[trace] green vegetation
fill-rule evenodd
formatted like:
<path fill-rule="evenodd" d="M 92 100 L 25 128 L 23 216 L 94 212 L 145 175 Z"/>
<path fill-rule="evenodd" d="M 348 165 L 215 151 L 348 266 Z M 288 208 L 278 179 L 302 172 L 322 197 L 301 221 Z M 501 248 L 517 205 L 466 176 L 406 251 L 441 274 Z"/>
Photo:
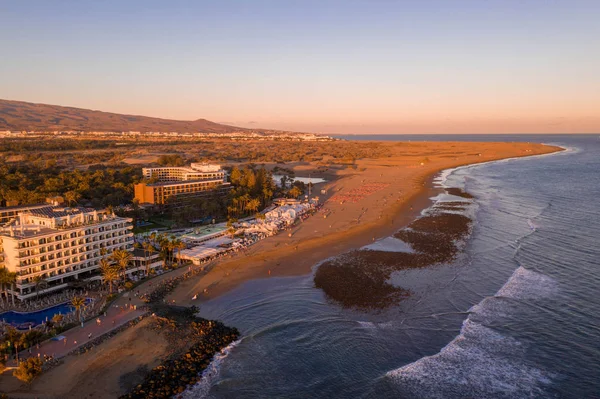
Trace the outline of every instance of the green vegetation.
<path fill-rule="evenodd" d="M 149 225 L 136 227 L 136 233 L 154 230 L 161 227 L 188 226 L 192 223 L 218 221 L 249 216 L 269 205 L 273 197 L 284 196 L 296 198 L 306 191 L 302 183 L 289 184 L 295 172 L 284 164 L 291 161 L 311 161 L 321 165 L 319 171 L 325 171 L 330 164 L 353 166 L 356 159 L 390 156 L 390 144 L 340 141 L 326 142 L 304 142 L 218 139 L 164 138 L 101 138 L 89 136 L 47 137 L 5 139 L 0 140 L 0 207 L 8 201 L 24 204 L 43 203 L 47 197 L 62 196 L 67 204 L 90 206 L 96 208 L 113 207 L 120 216 L 132 217 L 136 221 L 149 221 Z M 233 189 L 227 196 L 217 193 L 171 206 L 142 209 L 133 200 L 133 184 L 143 181 L 141 166 L 129 166 L 122 163 L 125 158 L 140 157 L 140 151 L 142 156 L 152 156 L 153 152 L 161 155 L 156 164 L 179 166 L 194 162 L 233 162 L 250 165 L 231 168 L 231 181 Z M 254 166 L 261 162 L 276 162 L 273 172 L 283 174 L 281 188 L 272 183 L 272 174 L 264 166 Z M 133 205 L 127 209 L 119 205 Z"/>
<path fill-rule="evenodd" d="M 13 375 L 24 382 L 29 383 L 37 376 L 42 373 L 42 359 L 35 357 L 31 357 L 20 363 L 17 369 L 14 371 Z"/>
<path fill-rule="evenodd" d="M 185 165 L 185 161 L 180 155 L 176 154 L 170 154 L 168 155 L 164 155 L 160 156 L 157 162 L 159 165 L 164 166 L 173 166 L 178 167 L 183 166 Z"/>
<path fill-rule="evenodd" d="M 94 167 L 84 171 L 78 170 L 66 170 L 38 159 L 34 162 L 22 162 L 14 163 L 0 162 L 0 201 L 17 201 L 21 204 L 32 204 L 44 202 L 47 197 L 60 195 L 71 205 L 78 203 L 95 207 L 112 206 L 131 202 L 133 198 L 133 184 L 141 180 L 141 169 L 128 166 L 116 169 L 103 166 Z"/>
<path fill-rule="evenodd" d="M 76 320 L 80 320 L 81 309 L 85 306 L 85 298 L 80 296 L 75 296 L 70 300 L 71 305 L 75 308 L 76 316 Z"/>
<path fill-rule="evenodd" d="M 33 346 L 63 331 L 65 326 L 56 327 L 54 322 L 48 321 L 46 324 L 46 332 L 43 332 L 37 329 L 33 329 L 25 332 L 21 332 L 12 327 L 8 326 L 5 330 L 4 334 L 0 335 L 0 359 L 3 359 L 7 356 L 16 355 L 17 362 L 19 360 L 17 353 Z"/>

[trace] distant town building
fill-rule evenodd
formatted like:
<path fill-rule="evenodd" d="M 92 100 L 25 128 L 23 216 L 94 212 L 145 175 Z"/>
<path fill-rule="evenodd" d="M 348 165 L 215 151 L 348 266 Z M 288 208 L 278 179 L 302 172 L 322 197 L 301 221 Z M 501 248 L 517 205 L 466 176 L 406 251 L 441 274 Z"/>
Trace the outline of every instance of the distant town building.
<path fill-rule="evenodd" d="M 225 172 L 220 165 L 192 163 L 189 167 L 173 167 L 143 168 L 143 174 L 146 179 L 156 179 L 157 183 L 143 183 L 135 184 L 134 188 L 135 198 L 142 204 L 149 204 L 162 205 L 170 202 L 174 203 L 181 202 L 188 199 L 204 195 L 216 191 L 221 191 L 226 192 L 230 187 L 230 183 L 227 182 Z"/>
<path fill-rule="evenodd" d="M 20 211 L 15 219 L 0 229 L 0 267 L 6 267 L 9 271 L 17 273 L 16 285 L 13 292 L 19 300 L 27 299 L 37 294 L 54 292 L 68 287 L 70 283 L 82 280 L 98 280 L 102 278 L 99 272 L 103 249 L 109 254 L 115 250 L 131 250 L 133 246 L 132 219 L 119 217 L 109 213 L 88 208 L 67 208 L 51 205 L 39 206 Z M 38 276 L 43 280 L 44 284 L 35 283 Z"/>

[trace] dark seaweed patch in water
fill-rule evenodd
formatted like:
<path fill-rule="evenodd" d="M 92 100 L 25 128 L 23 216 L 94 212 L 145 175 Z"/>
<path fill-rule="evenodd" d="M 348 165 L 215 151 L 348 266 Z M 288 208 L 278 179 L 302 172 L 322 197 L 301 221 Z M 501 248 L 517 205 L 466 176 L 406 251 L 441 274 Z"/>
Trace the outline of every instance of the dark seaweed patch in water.
<path fill-rule="evenodd" d="M 409 291 L 388 283 L 391 274 L 395 271 L 411 268 L 421 268 L 441 263 L 448 263 L 455 259 L 459 251 L 458 242 L 469 234 L 471 222 L 465 215 L 437 212 L 413 221 L 408 227 L 397 232 L 394 236 L 410 244 L 415 252 L 411 253 L 364 250 L 355 250 L 324 263 L 317 269 L 314 280 L 316 287 L 322 289 L 328 297 L 346 307 L 364 309 L 383 309 L 410 295 Z"/>
<path fill-rule="evenodd" d="M 470 194 L 466 192 L 459 188 L 446 188 L 446 192 L 451 195 L 457 196 L 468 199 L 473 199 L 474 197 Z"/>

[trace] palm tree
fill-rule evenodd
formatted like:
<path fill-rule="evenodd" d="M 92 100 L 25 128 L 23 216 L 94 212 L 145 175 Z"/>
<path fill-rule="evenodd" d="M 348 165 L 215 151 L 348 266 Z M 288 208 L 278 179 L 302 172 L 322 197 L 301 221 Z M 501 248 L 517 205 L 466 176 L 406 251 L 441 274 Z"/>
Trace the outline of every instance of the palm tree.
<path fill-rule="evenodd" d="M 37 300 L 39 297 L 39 287 L 45 283 L 47 284 L 41 275 L 40 275 L 33 277 L 33 281 L 35 285 L 36 297 Z"/>
<path fill-rule="evenodd" d="M 75 309 L 76 313 L 76 317 L 79 322 L 80 319 L 80 314 L 81 310 L 85 305 L 85 298 L 84 298 L 80 296 L 76 296 L 71 299 L 71 304 Z"/>
<path fill-rule="evenodd" d="M 164 263 L 165 268 L 169 262 L 169 254 L 171 243 L 168 237 L 162 234 L 158 236 L 157 235 L 157 240 L 160 247 L 160 250 Z"/>
<path fill-rule="evenodd" d="M 61 325 L 59 324 L 63 321 L 64 317 L 62 314 L 55 314 L 52 318 L 52 322 L 57 325 Z"/>
<path fill-rule="evenodd" d="M 106 259 L 102 258 L 100 261 L 100 268 L 104 281 L 109 283 L 109 293 L 112 293 L 113 283 L 114 281 L 118 280 L 119 276 L 119 271 L 117 266 L 111 263 Z"/>
<path fill-rule="evenodd" d="M 128 251 L 124 250 L 115 250 L 112 255 L 113 259 L 116 261 L 118 266 L 122 272 L 124 281 L 125 281 L 126 277 L 126 271 L 130 262 L 132 258 L 132 254 Z"/>
<path fill-rule="evenodd" d="M 3 297 L 5 293 L 7 298 L 7 304 L 8 302 L 8 293 L 5 292 L 5 284 L 9 283 L 7 282 L 8 277 L 7 275 L 8 271 L 7 269 L 3 267 L 4 268 L 0 268 L 0 302 L 3 306 L 4 304 L 4 299 Z"/>
<path fill-rule="evenodd" d="M 177 239 L 173 241 L 173 248 L 176 249 L 177 249 L 178 255 L 177 257 L 178 261 L 178 265 L 180 265 L 181 261 L 181 251 L 182 249 L 186 249 L 186 244 L 182 241 L 178 239 Z"/>
<path fill-rule="evenodd" d="M 12 301 L 13 306 L 15 305 L 14 284 L 16 283 L 17 273 L 8 271 L 9 270 L 5 268 L 1 268 L 3 269 L 0 269 L 0 285 L 4 286 L 6 283 L 6 285 L 10 285 Z M 8 300 L 8 295 L 7 297 L 7 302 Z"/>
<path fill-rule="evenodd" d="M 256 212 L 260 206 L 260 200 L 258 199 L 251 199 L 248 203 L 246 207 L 247 210 Z"/>
<path fill-rule="evenodd" d="M 146 268 L 146 275 L 148 276 L 150 272 L 150 264 L 151 264 L 149 259 L 151 258 L 153 253 L 157 251 L 156 250 L 153 245 L 148 242 L 144 244 L 145 251 L 147 251 Z"/>

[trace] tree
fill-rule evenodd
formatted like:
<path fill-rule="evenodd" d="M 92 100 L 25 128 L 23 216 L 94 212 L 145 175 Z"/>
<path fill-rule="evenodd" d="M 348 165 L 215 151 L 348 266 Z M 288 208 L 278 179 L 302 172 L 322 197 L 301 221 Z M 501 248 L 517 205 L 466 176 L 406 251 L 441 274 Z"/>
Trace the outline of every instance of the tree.
<path fill-rule="evenodd" d="M 64 198 L 71 207 L 74 204 L 72 203 L 77 203 L 81 197 L 81 195 L 79 192 L 71 190 L 64 193 Z"/>
<path fill-rule="evenodd" d="M 113 289 L 113 282 L 119 279 L 119 271 L 118 267 L 107 260 L 108 259 L 103 258 L 100 261 L 100 267 L 101 273 L 105 282 L 108 282 L 109 286 L 109 293 L 112 293 Z"/>
<path fill-rule="evenodd" d="M 301 190 L 296 186 L 293 186 L 288 192 L 288 193 L 292 198 L 296 198 L 302 194 Z"/>
<path fill-rule="evenodd" d="M 11 294 L 13 307 L 15 305 L 14 290 L 14 285 L 16 282 L 17 274 L 13 272 L 8 271 L 8 269 L 4 268 L 0 268 L 0 286 L 3 287 L 8 284 L 11 288 Z M 5 291 L 4 287 L 1 291 Z M 7 296 L 7 302 L 8 300 L 8 294 Z"/>
<path fill-rule="evenodd" d="M 234 185 L 239 185 L 241 180 L 242 176 L 241 172 L 237 166 L 234 166 L 231 171 L 230 176 L 230 182 Z"/>
<path fill-rule="evenodd" d="M 13 373 L 13 375 L 23 382 L 29 383 L 42 372 L 42 360 L 37 357 L 31 357 L 21 363 Z"/>
<path fill-rule="evenodd" d="M 4 267 L 0 268 L 0 302 L 3 306 L 4 304 L 4 300 L 3 295 L 6 295 L 7 301 L 8 304 L 8 293 L 5 288 L 6 287 L 4 286 L 9 284 L 9 279 L 8 275 L 9 271 L 5 268 Z"/>
<path fill-rule="evenodd" d="M 260 200 L 258 199 L 251 199 L 248 203 L 246 207 L 247 210 L 250 211 L 254 211 L 254 212 L 258 211 L 258 210 L 260 206 Z"/>
<path fill-rule="evenodd" d="M 126 277 L 126 271 L 130 262 L 132 258 L 132 254 L 128 251 L 124 250 L 115 250 L 112 254 L 113 259 L 116 261 L 119 268 L 122 272 L 123 278 L 125 281 Z"/>
<path fill-rule="evenodd" d="M 78 320 L 80 320 L 81 313 L 81 309 L 85 306 L 85 298 L 84 298 L 80 296 L 76 296 L 71 299 L 71 305 L 75 308 L 77 321 Z"/>
<path fill-rule="evenodd" d="M 186 249 L 186 244 L 182 241 L 178 239 L 176 239 L 175 241 L 174 239 L 173 245 L 174 249 L 177 249 L 178 253 L 178 258 L 177 256 L 178 261 L 178 265 L 180 265 L 181 261 L 181 251 L 182 249 Z"/>
<path fill-rule="evenodd" d="M 35 285 L 36 297 L 36 299 L 39 298 L 39 288 L 42 286 L 46 286 L 47 288 L 48 283 L 45 281 L 41 275 L 37 275 L 39 276 L 35 276 L 33 280 Z"/>
<path fill-rule="evenodd" d="M 62 322 L 64 318 L 65 317 L 61 314 L 55 314 L 52 318 L 52 322 L 55 324 L 60 325 Z"/>
<path fill-rule="evenodd" d="M 7 342 L 7 346 L 14 346 L 15 354 L 17 365 L 19 364 L 19 350 L 25 348 L 27 344 L 26 338 L 24 334 L 18 331 L 12 327 L 8 327 L 5 332 L 3 337 Z"/>

